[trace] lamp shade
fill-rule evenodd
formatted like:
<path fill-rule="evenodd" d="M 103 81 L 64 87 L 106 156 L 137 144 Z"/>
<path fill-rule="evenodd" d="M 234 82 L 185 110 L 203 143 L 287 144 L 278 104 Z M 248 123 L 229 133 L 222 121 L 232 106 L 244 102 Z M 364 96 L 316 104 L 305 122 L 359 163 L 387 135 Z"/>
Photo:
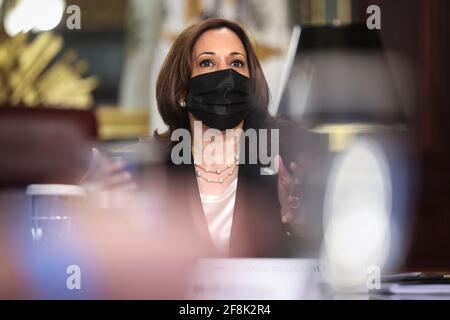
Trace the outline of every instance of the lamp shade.
<path fill-rule="evenodd" d="M 364 25 L 358 24 L 339 26 L 309 26 L 302 29 L 294 63 L 291 72 L 286 89 L 280 104 L 280 112 L 282 117 L 302 120 L 314 126 L 322 125 L 358 123 L 371 124 L 398 124 L 404 122 L 404 116 L 395 93 L 394 84 L 379 34 L 377 30 L 370 30 Z"/>

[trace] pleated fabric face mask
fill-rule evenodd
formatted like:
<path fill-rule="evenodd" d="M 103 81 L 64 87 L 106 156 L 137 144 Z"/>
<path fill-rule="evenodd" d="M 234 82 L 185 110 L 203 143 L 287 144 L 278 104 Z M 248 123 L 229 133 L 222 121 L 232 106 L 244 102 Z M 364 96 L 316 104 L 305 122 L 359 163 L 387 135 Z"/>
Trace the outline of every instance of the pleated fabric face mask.
<path fill-rule="evenodd" d="M 251 91 L 249 78 L 232 69 L 226 69 L 224 70 L 202 74 L 191 78 L 189 82 L 189 91 L 187 97 L 187 109 L 196 119 L 200 120 L 208 127 L 217 129 L 222 131 L 234 128 L 247 117 L 254 107 L 254 99 Z"/>

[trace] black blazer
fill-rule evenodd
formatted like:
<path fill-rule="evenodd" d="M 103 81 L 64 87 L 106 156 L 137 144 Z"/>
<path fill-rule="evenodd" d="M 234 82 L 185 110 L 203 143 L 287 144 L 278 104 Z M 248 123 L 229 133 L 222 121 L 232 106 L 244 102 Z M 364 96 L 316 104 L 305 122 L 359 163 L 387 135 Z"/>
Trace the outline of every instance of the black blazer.
<path fill-rule="evenodd" d="M 305 239 L 296 237 L 281 221 L 281 211 L 277 189 L 278 175 L 261 175 L 260 170 L 263 166 L 258 160 L 257 164 L 239 164 L 238 181 L 230 240 L 229 257 L 291 257 L 300 255 Z M 161 149 L 161 143 L 154 138 L 142 139 L 139 145 L 140 158 L 149 158 L 141 154 L 149 154 L 152 159 L 139 173 L 141 187 L 156 191 L 162 213 L 164 222 L 161 226 L 161 233 L 169 237 L 171 241 L 175 239 L 184 245 L 190 243 L 202 257 L 216 257 L 206 220 L 203 211 L 197 184 L 193 162 L 189 164 L 174 165 L 170 159 L 170 149 L 165 144 Z M 313 158 L 312 146 L 317 146 L 317 138 L 302 127 L 283 124 L 280 127 L 280 152 L 286 164 L 293 160 L 311 163 Z M 158 149 L 163 156 L 155 162 L 154 155 L 154 143 L 159 145 Z M 246 146 L 246 159 L 249 159 L 249 153 L 252 149 Z M 296 144 L 296 148 L 290 148 L 292 144 Z"/>

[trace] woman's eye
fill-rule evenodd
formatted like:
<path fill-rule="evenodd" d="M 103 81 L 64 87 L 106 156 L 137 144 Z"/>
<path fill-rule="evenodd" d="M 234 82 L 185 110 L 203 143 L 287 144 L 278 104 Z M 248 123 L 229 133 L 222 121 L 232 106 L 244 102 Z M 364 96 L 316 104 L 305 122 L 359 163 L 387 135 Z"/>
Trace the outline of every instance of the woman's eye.
<path fill-rule="evenodd" d="M 212 61 L 210 60 L 204 60 L 200 62 L 200 67 L 210 67 L 214 65 Z"/>
<path fill-rule="evenodd" d="M 241 68 L 245 65 L 244 64 L 242 61 L 238 60 L 234 60 L 231 64 L 232 67 Z"/>

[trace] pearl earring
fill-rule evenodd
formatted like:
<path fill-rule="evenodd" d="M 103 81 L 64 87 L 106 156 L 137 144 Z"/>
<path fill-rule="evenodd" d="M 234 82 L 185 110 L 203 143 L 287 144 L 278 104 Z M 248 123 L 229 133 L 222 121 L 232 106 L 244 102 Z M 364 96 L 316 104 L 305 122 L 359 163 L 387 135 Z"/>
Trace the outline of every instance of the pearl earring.
<path fill-rule="evenodd" d="M 179 106 L 184 108 L 185 106 L 186 108 L 186 101 L 183 99 L 182 98 L 179 102 Z"/>

